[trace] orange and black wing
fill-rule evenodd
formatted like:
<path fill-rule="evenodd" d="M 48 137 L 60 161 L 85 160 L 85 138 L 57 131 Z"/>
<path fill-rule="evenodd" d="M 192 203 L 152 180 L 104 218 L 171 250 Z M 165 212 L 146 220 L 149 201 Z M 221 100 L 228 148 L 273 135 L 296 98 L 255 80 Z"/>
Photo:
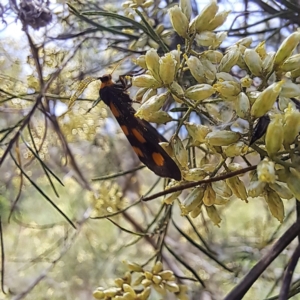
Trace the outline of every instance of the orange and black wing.
<path fill-rule="evenodd" d="M 163 177 L 173 178 L 177 180 L 181 180 L 181 173 L 177 165 L 159 144 L 161 142 L 165 142 L 166 140 L 156 129 L 147 122 L 134 116 L 135 112 L 136 112 L 131 105 L 132 101 L 128 94 L 124 90 L 123 86 L 113 83 L 109 74 L 100 78 L 102 82 L 100 90 L 100 97 L 109 107 L 127 138 L 136 154 L 137 154 L 141 162 L 143 163 L 156 174 Z"/>

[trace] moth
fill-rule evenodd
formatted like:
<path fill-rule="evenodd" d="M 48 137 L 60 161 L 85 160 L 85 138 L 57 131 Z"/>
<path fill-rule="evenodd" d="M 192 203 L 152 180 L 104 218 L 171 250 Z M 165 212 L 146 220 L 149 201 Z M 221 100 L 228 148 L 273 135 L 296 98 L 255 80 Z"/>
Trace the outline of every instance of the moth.
<path fill-rule="evenodd" d="M 181 180 L 181 173 L 179 168 L 174 161 L 158 143 L 167 142 L 165 138 L 150 124 L 146 121 L 135 117 L 136 112 L 132 105 L 132 100 L 126 91 L 126 88 L 124 84 L 118 84 L 113 81 L 111 75 L 105 75 L 99 78 L 101 81 L 100 92 L 99 90 L 100 97 L 109 108 L 119 124 L 122 130 L 141 162 L 156 174 L 162 177 L 172 178 L 176 180 Z"/>

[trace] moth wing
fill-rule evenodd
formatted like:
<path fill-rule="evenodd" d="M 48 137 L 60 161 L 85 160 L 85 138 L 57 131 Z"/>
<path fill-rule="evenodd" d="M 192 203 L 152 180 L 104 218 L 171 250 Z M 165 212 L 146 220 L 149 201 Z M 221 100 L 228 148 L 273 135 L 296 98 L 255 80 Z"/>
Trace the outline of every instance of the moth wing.
<path fill-rule="evenodd" d="M 166 140 L 151 124 L 134 116 L 136 112 L 133 107 L 129 104 L 130 100 L 129 95 L 122 90 L 119 86 L 114 85 L 112 86 L 107 86 L 100 90 L 100 96 L 102 99 L 109 107 L 135 152 L 141 161 L 143 163 L 156 174 L 163 177 L 173 178 L 177 180 L 181 180 L 181 173 L 177 165 L 159 144 L 161 142 L 165 142 Z"/>

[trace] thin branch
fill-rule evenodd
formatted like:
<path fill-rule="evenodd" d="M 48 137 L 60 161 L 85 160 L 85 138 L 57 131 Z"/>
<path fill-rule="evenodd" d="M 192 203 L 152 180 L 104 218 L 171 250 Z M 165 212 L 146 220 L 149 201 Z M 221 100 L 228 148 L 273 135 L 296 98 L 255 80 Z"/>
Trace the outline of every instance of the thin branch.
<path fill-rule="evenodd" d="M 120 172 L 119 173 L 115 173 L 110 175 L 101 176 L 101 177 L 92 178 L 92 181 L 102 181 L 115 178 L 128 174 L 133 173 L 139 170 L 144 168 L 145 166 L 143 165 L 141 166 L 139 166 L 129 170 Z"/>
<path fill-rule="evenodd" d="M 299 243 L 293 254 L 288 265 L 284 275 L 283 282 L 280 292 L 278 300 L 284 300 L 288 299 L 288 296 L 291 283 L 294 272 L 300 256 L 300 245 Z"/>
<path fill-rule="evenodd" d="M 43 190 L 40 189 L 38 185 L 33 182 L 18 163 L 11 152 L 10 153 L 10 154 L 15 164 L 19 169 L 21 172 L 29 181 L 37 190 L 57 211 L 61 214 L 74 229 L 76 229 L 76 227 L 74 223 L 71 220 L 56 204 L 45 194 Z"/>
<path fill-rule="evenodd" d="M 243 169 L 232 172 L 226 174 L 211 178 L 198 181 L 194 182 L 187 183 L 182 185 L 173 187 L 168 189 L 161 192 L 159 192 L 150 196 L 142 198 L 143 201 L 149 201 L 157 198 L 161 196 L 164 196 L 171 193 L 184 190 L 190 188 L 195 187 L 202 184 L 206 184 L 223 180 L 239 175 L 243 174 L 256 169 L 257 165 L 252 165 L 254 166 L 247 167 Z"/>
<path fill-rule="evenodd" d="M 241 300 L 253 284 L 258 278 L 278 255 L 293 241 L 298 234 L 300 229 L 300 220 L 297 220 L 277 241 L 273 246 L 258 262 L 242 280 L 223 300 Z"/>
<path fill-rule="evenodd" d="M 4 287 L 4 283 L 5 267 L 5 256 L 4 243 L 3 234 L 2 223 L 2 219 L 0 215 L 0 234 L 1 252 L 1 289 L 4 294 L 6 294 Z"/>

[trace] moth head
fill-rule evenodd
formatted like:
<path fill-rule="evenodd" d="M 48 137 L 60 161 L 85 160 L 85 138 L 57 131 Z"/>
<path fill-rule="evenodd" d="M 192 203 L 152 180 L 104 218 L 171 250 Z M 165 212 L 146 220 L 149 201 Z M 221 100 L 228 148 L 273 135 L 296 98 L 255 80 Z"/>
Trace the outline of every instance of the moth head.
<path fill-rule="evenodd" d="M 99 79 L 101 80 L 101 87 L 99 88 L 104 88 L 104 87 L 113 85 L 115 83 L 112 80 L 112 76 L 111 74 L 108 74 L 104 75 L 98 78 Z"/>

